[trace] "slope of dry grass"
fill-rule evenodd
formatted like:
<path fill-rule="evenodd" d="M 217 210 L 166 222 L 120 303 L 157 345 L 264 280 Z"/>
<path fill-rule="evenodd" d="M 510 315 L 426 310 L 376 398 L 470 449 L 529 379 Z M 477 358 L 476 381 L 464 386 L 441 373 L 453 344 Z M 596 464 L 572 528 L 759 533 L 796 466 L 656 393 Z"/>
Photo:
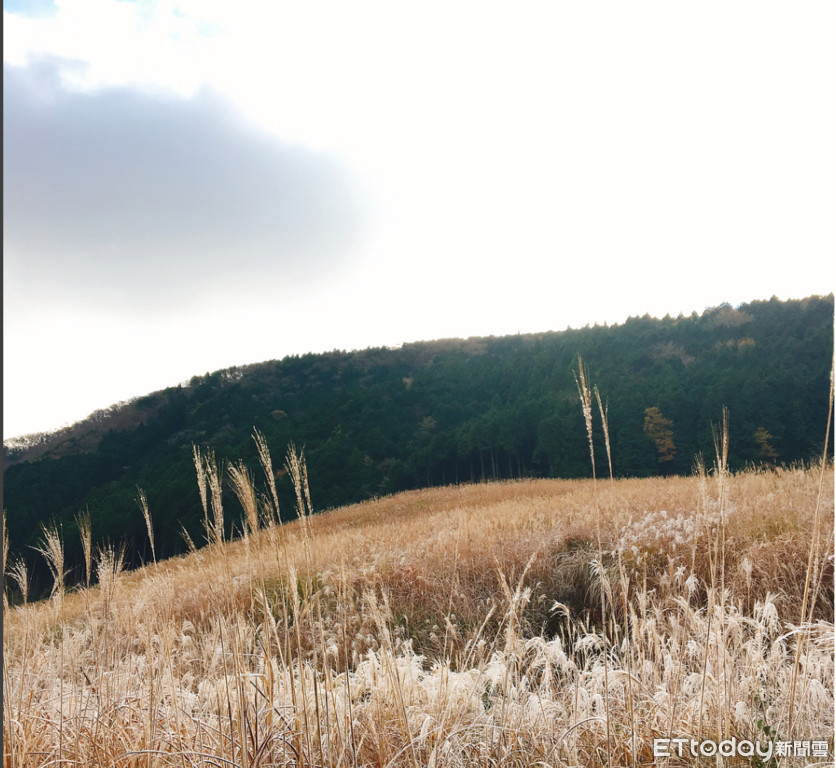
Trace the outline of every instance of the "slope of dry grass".
<path fill-rule="evenodd" d="M 760 739 L 827 738 L 833 734 L 833 497 L 828 491 L 819 500 L 820 470 L 816 468 L 648 480 L 590 481 L 545 480 L 440 488 L 403 494 L 255 530 L 265 508 L 247 511 L 250 535 L 122 575 L 113 550 L 98 553 L 94 587 L 8 610 L 5 630 L 4 765 L 175 766 L 574 766 L 654 764 L 651 741 L 659 737 Z M 767 765 L 753 758 L 730 758 L 725 765 Z M 824 471 L 824 489 L 833 488 L 832 469 Z M 247 475 L 236 479 L 246 499 Z M 808 764 L 790 756 L 781 765 Z"/>

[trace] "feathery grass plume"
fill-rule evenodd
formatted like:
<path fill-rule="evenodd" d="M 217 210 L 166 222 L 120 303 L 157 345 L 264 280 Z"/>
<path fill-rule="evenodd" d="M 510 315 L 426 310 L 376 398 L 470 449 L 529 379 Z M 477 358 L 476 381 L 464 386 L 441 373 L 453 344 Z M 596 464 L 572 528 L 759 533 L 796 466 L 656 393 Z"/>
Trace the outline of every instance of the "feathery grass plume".
<path fill-rule="evenodd" d="M 241 460 L 236 464 L 229 463 L 228 470 L 233 490 L 244 510 L 244 535 L 247 552 L 250 553 L 250 539 L 259 529 L 258 501 L 253 483 L 252 477 L 243 462 Z M 256 554 L 256 567 L 257 579 L 263 593 L 266 589 L 262 558 Z M 268 636 L 268 625 L 265 619 L 263 626 L 265 636 Z M 251 572 L 252 567 L 248 561 L 247 570 Z M 255 595 L 253 595 L 252 606 L 256 605 Z M 267 654 L 269 660 L 270 651 L 268 647 Z M 269 520 L 264 520 L 266 525 Z"/>
<path fill-rule="evenodd" d="M 724 406 L 722 410 L 722 424 L 718 427 L 712 424 L 712 433 L 715 452 L 715 474 L 718 486 L 718 500 L 720 505 L 721 517 L 724 512 L 727 492 L 728 466 L 729 434 L 728 420 L 729 414 L 728 409 Z"/>
<path fill-rule="evenodd" d="M 6 514 L 4 509 L 2 521 L 2 548 L 3 546 L 2 555 L 2 573 L 5 573 L 8 560 L 9 544 L 9 537 L 6 525 Z"/>
<path fill-rule="evenodd" d="M 193 445 L 193 455 L 201 501 L 204 513 L 204 525 L 207 541 L 210 545 L 223 543 L 225 539 L 223 506 L 222 501 L 222 480 L 213 451 L 208 451 L 203 455 L 197 447 Z M 211 504 L 212 518 L 209 517 L 209 504 Z"/>
<path fill-rule="evenodd" d="M 92 533 L 91 516 L 88 508 L 84 513 L 80 513 L 77 517 L 76 520 L 82 547 L 85 564 L 85 586 L 89 589 L 91 581 L 92 563 Z"/>
<path fill-rule="evenodd" d="M 188 531 L 182 523 L 180 523 L 181 536 L 186 544 L 190 554 L 193 554 L 198 550 Z"/>
<path fill-rule="evenodd" d="M 308 489 L 308 471 L 305 461 L 305 452 L 304 448 L 297 453 L 294 443 L 289 443 L 287 447 L 287 454 L 284 464 L 293 486 L 293 490 L 296 495 L 296 511 L 300 518 L 306 521 L 308 516 L 313 512 L 310 501 L 310 493 Z"/>
<path fill-rule="evenodd" d="M 300 518 L 304 518 L 313 511 L 310 502 L 306 464 L 304 457 L 304 449 L 297 453 L 295 446 L 291 441 L 288 447 L 285 466 L 292 480 L 297 501 L 297 511 Z"/>
<path fill-rule="evenodd" d="M 97 576 L 100 584 L 111 585 L 115 582 L 123 571 L 125 560 L 125 548 L 124 544 L 117 546 L 109 544 L 99 549 L 97 561 Z"/>
<path fill-rule="evenodd" d="M 138 495 L 136 501 L 142 512 L 145 521 L 150 544 L 152 552 L 152 558 L 155 565 L 157 563 L 156 559 L 155 546 L 151 516 L 147 501 L 146 495 L 143 489 L 137 487 L 137 491 Z"/>
<path fill-rule="evenodd" d="M 254 428 L 253 439 L 257 448 L 260 463 L 262 467 L 268 486 L 272 503 L 272 511 L 271 516 L 275 522 L 281 524 L 281 519 L 274 472 L 273 471 L 271 456 L 269 450 L 266 440 L 261 432 Z"/>
<path fill-rule="evenodd" d="M 613 473 L 613 468 L 611 452 L 610 437 L 608 426 L 608 405 L 604 406 L 602 400 L 598 387 L 594 385 L 594 393 L 597 401 L 602 422 L 609 470 L 610 480 L 614 480 Z"/>
<path fill-rule="evenodd" d="M 76 522 L 82 546 L 85 565 L 85 585 L 86 589 L 84 594 L 85 602 L 89 612 L 90 602 L 90 597 L 89 590 L 91 581 L 92 561 L 92 526 L 89 508 L 83 513 L 79 513 L 76 518 Z"/>
<path fill-rule="evenodd" d="M 96 575 L 101 589 L 105 611 L 105 620 L 109 615 L 109 609 L 115 590 L 118 578 L 124 568 L 125 550 L 124 545 L 115 548 L 113 544 L 109 543 L 98 548 L 96 555 Z"/>
<path fill-rule="evenodd" d="M 828 403 L 828 412 L 823 449 L 820 464 L 819 485 L 814 516 L 813 530 L 810 545 L 800 617 L 799 626 L 803 626 L 807 620 L 807 609 L 811 580 L 814 569 L 814 562 L 818 555 L 818 547 L 821 503 L 823 494 L 825 469 L 827 462 L 829 439 L 833 415 L 834 397 L 834 370 L 836 366 L 832 364 L 830 375 L 830 387 Z M 804 637 L 799 635 L 796 647 L 791 684 L 787 722 L 787 736 L 792 737 L 794 724 L 793 720 L 796 691 L 798 669 Z"/>
<path fill-rule="evenodd" d="M 208 508 L 206 474 L 203 458 L 198 447 L 192 444 L 193 460 L 197 477 L 198 488 L 204 515 L 204 529 L 208 534 L 210 530 L 210 525 L 208 515 Z"/>
<path fill-rule="evenodd" d="M 48 525 L 42 524 L 42 536 L 41 545 L 35 548 L 45 559 L 53 577 L 52 595 L 57 594 L 63 599 L 65 588 L 64 552 L 63 541 L 57 524 Z"/>
<path fill-rule="evenodd" d="M 16 583 L 21 594 L 23 603 L 25 606 L 28 602 L 29 578 L 26 562 L 23 558 L 17 558 L 9 564 L 8 573 Z"/>
<path fill-rule="evenodd" d="M 575 375 L 575 379 L 581 401 L 588 439 L 593 480 L 596 478 L 595 458 L 594 454 L 593 433 L 591 398 L 590 391 L 586 381 L 587 377 L 581 356 L 578 354 L 578 373 Z"/>
<path fill-rule="evenodd" d="M 2 570 L 0 570 L 0 577 L 3 581 L 3 594 L 4 608 L 8 603 L 8 601 L 5 586 L 5 580 L 6 568 L 8 560 L 9 542 L 8 532 L 6 526 L 6 519 L 5 510 L 3 510 L 2 523 Z"/>
<path fill-rule="evenodd" d="M 96 559 L 96 573 L 100 589 L 100 599 L 104 631 L 103 638 L 104 642 L 103 657 L 108 659 L 110 647 L 111 635 L 115 635 L 118 643 L 119 634 L 117 630 L 111 631 L 112 607 L 118 583 L 119 576 L 123 569 L 125 553 L 124 544 L 118 547 L 110 543 L 97 548 Z"/>
<path fill-rule="evenodd" d="M 728 484 L 729 472 L 728 467 L 729 433 L 728 419 L 729 415 L 728 409 L 724 406 L 722 410 L 722 422 L 720 426 L 712 425 L 712 434 L 715 452 L 714 474 L 717 482 L 719 511 L 721 527 L 725 526 L 726 521 Z"/>
<path fill-rule="evenodd" d="M 729 410 L 724 406 L 722 410 L 722 423 L 719 429 L 712 426 L 713 438 L 715 450 L 715 472 L 718 488 L 720 550 L 720 593 L 721 601 L 725 599 L 726 569 L 726 540 L 728 505 L 728 481 L 729 477 L 728 462 L 729 440 Z"/>
<path fill-rule="evenodd" d="M 522 615 L 531 598 L 532 591 L 530 587 L 523 587 L 527 574 L 540 554 L 537 550 L 531 556 L 523 569 L 514 589 L 511 588 L 511 583 L 497 563 L 495 565 L 500 581 L 500 585 L 508 604 L 505 617 L 505 652 L 510 656 L 522 635 Z"/>
<path fill-rule="evenodd" d="M 245 522 L 244 529 L 246 537 L 255 533 L 259 528 L 258 505 L 252 479 L 242 460 L 235 464 L 230 463 L 227 468 L 234 492 L 242 506 L 245 514 Z"/>
<path fill-rule="evenodd" d="M 310 502 L 306 464 L 304 456 L 304 450 L 297 452 L 292 441 L 288 446 L 285 465 L 294 487 L 297 503 L 297 513 L 302 523 L 305 546 L 306 562 L 311 574 L 313 563 L 311 548 L 311 533 L 309 516 L 313 511 Z"/>
<path fill-rule="evenodd" d="M 214 454 L 210 454 L 211 458 L 207 462 L 206 469 L 213 515 L 214 541 L 219 543 L 223 543 L 225 539 L 224 514 L 222 500 L 222 478 L 217 464 L 214 458 Z"/>
<path fill-rule="evenodd" d="M 300 455 L 301 467 L 301 473 L 305 500 L 307 505 L 308 515 L 312 515 L 314 511 L 311 501 L 310 491 L 309 487 L 306 463 L 304 459 L 304 454 L 303 451 Z"/>

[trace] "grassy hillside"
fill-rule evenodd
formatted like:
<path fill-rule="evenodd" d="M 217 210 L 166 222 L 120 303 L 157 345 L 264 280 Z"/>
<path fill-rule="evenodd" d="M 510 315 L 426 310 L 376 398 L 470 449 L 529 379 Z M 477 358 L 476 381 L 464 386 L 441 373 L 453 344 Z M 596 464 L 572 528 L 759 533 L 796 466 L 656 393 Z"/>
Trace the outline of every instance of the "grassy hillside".
<path fill-rule="evenodd" d="M 712 428 L 725 406 L 730 411 L 730 468 L 808 461 L 820 452 L 820 429 L 826 418 L 828 381 L 833 345 L 833 297 L 784 302 L 775 299 L 737 307 L 723 306 L 682 318 L 633 317 L 622 325 L 501 338 L 480 338 L 408 344 L 403 347 L 294 357 L 194 377 L 191 382 L 98 413 L 89 420 L 52 435 L 39 435 L 6 446 L 5 501 L 12 550 L 38 572 L 33 590 L 48 589 L 48 573 L 34 555 L 43 524 L 53 520 L 64 528 L 69 581 L 83 579 L 83 555 L 74 521 L 80 512 L 90 510 L 94 543 L 126 541 L 129 566 L 152 559 L 144 520 L 137 502 L 138 488 L 144 489 L 153 516 L 158 557 L 185 552 L 181 525 L 199 545 L 203 543 L 202 511 L 192 468 L 192 446 L 215 450 L 220 462 L 242 460 L 251 468 L 259 463 L 251 432 L 255 426 L 275 449 L 294 441 L 304 448 L 314 478 L 313 503 L 320 510 L 413 488 L 492 479 L 590 476 L 590 465 L 575 381 L 578 354 L 582 354 L 608 406 L 613 464 L 620 476 L 690 474 L 696 453 L 712 454 Z M 281 513 L 286 521 L 296 514 L 293 488 L 279 469 L 276 478 Z M 227 532 L 243 516 L 230 489 L 226 490 Z M 607 458 L 602 446 L 595 452 L 598 474 L 606 474 Z M 648 413 L 654 414 L 655 431 L 646 429 Z"/>
<path fill-rule="evenodd" d="M 53 600 L 9 609 L 5 629 L 4 729 L 5 765 L 197 766 L 652 766 L 655 738 L 777 740 L 830 738 L 833 732 L 833 471 L 822 467 L 728 473 L 720 439 L 720 458 L 712 471 L 689 477 L 601 480 L 530 479 L 407 492 L 310 516 L 304 469 L 292 454 L 286 465 L 297 493 L 299 520 L 277 525 L 269 477 L 262 500 L 243 471 L 232 480 L 246 513 L 245 536 L 225 543 L 222 500 L 205 453 L 198 460 L 204 478 L 208 547 L 125 574 L 113 546 L 87 552 L 92 587 L 68 592 L 62 585 L 60 536 L 48 536 L 44 547 L 57 575 Z M 726 765 L 778 765 L 777 761 L 733 757 Z M 810 758 L 790 757 L 781 766 L 807 766 Z M 697 764 L 689 757 L 669 761 L 671 766 Z"/>

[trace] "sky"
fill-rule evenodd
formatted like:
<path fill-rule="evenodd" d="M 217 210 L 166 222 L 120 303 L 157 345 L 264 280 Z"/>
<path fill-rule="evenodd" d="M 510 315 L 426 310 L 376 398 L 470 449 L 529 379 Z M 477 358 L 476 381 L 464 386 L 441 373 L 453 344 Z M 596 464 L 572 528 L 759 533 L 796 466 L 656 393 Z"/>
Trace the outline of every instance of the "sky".
<path fill-rule="evenodd" d="M 186 381 L 195 374 L 307 352 L 387 346 L 439 338 L 525 333 L 624 322 L 629 316 L 689 313 L 725 303 L 832 293 L 836 247 L 836 6 L 828 0 L 791 3 L 762 0 L 531 2 L 266 2 L 262 0 L 5 0 L 3 13 L 4 57 L 4 438 L 58 428 L 112 404 Z"/>

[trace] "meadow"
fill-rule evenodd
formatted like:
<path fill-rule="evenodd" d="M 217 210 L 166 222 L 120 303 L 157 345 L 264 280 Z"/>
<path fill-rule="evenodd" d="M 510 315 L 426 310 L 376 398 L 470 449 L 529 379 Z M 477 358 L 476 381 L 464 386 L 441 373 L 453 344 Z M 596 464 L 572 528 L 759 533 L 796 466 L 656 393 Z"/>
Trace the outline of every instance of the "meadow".
<path fill-rule="evenodd" d="M 51 600 L 15 605 L 6 610 L 4 646 L 4 766 L 167 766 L 561 766 L 716 765 L 717 757 L 653 757 L 653 739 L 827 740 L 828 762 L 833 749 L 833 470 L 829 465 L 728 473 L 720 459 L 710 471 L 698 465 L 692 478 L 505 481 L 413 491 L 312 515 L 303 457 L 290 448 L 285 466 L 297 489 L 298 520 L 278 525 L 271 479 L 260 488 L 244 465 L 217 466 L 211 454 L 194 453 L 209 545 L 182 556 L 123 573 L 118 546 L 93 549 L 83 520 L 88 588 L 66 589 L 63 579 L 62 546 L 58 530 L 44 529 L 43 550 L 56 578 Z M 225 541 L 221 484 L 230 483 L 242 505 L 241 530 L 234 540 Z M 809 765 L 813 757 L 724 757 L 724 765 Z M 259 442 L 265 479 L 275 477 L 267 445 Z M 26 574 L 12 562 L 9 581 L 24 587 Z"/>

